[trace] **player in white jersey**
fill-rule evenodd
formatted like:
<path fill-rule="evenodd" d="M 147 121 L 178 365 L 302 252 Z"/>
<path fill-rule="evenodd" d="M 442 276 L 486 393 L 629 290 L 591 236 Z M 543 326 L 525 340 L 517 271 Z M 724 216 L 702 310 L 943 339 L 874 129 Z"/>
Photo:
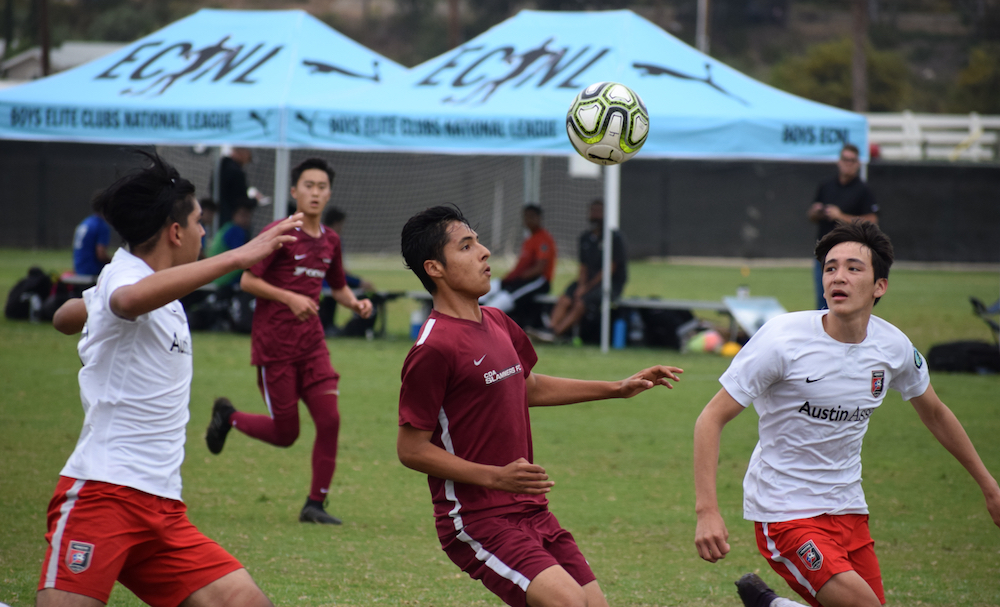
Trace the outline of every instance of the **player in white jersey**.
<path fill-rule="evenodd" d="M 228 272 L 249 267 L 294 238 L 283 233 L 301 225 L 301 215 L 289 218 L 244 246 L 198 262 L 203 231 L 193 185 L 155 155 L 145 154 L 153 163 L 122 178 L 95 198 L 94 206 L 120 234 L 128 249 L 120 249 L 82 299 L 70 300 L 57 311 L 52 324 L 67 335 L 84 331 L 78 349 L 83 366 L 78 376 L 85 418 L 79 442 L 63 470 L 48 511 L 47 550 L 38 587 L 37 606 L 106 604 L 116 579 L 148 604 L 163 607 L 217 605 L 265 607 L 271 604 L 239 562 L 189 523 L 181 496 L 180 467 L 183 459 L 192 369 L 192 343 L 186 317 L 178 298 Z"/>
<path fill-rule="evenodd" d="M 755 522 L 758 548 L 774 570 L 813 607 L 876 607 L 885 602 L 880 573 L 868 527 L 868 510 L 861 484 L 861 445 L 870 417 L 880 406 L 888 388 L 896 389 L 910 403 L 939 442 L 964 466 L 983 491 L 992 520 L 1000 527 L 1000 488 L 983 463 L 957 418 L 933 391 L 924 359 L 900 330 L 872 314 L 873 307 L 886 292 L 893 253 L 889 239 L 872 223 L 860 221 L 838 226 L 818 243 L 815 256 L 823 265 L 823 286 L 829 310 L 798 312 L 771 319 L 742 349 L 720 380 L 722 387 L 696 421 L 694 448 L 697 524 L 695 543 L 701 558 L 714 563 L 729 552 L 728 533 L 718 507 L 715 487 L 722 427 L 752 403 L 759 414 L 759 438 L 744 480 L 744 518 Z M 800 604 L 777 596 L 757 575 L 747 573 L 736 585 L 746 607 L 775 607 Z"/>

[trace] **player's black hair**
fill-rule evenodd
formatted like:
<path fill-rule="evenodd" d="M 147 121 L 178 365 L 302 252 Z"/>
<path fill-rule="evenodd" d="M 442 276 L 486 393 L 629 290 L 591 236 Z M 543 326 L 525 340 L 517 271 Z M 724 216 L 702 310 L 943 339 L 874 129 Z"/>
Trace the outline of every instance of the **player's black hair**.
<path fill-rule="evenodd" d="M 313 169 L 321 170 L 327 173 L 331 187 L 334 181 L 335 172 L 325 159 L 314 157 L 308 158 L 294 167 L 291 173 L 291 185 L 294 187 L 298 182 L 301 176 L 306 170 Z"/>
<path fill-rule="evenodd" d="M 322 221 L 325 226 L 330 227 L 346 219 L 346 213 L 337 207 L 331 206 L 325 210 Z"/>
<path fill-rule="evenodd" d="M 454 205 L 431 207 L 411 217 L 404 225 L 401 236 L 401 248 L 406 267 L 412 270 L 420 280 L 427 291 L 433 295 L 436 291 L 436 285 L 424 269 L 424 262 L 432 259 L 445 264 L 443 251 L 448 242 L 448 228 L 451 223 L 457 221 L 471 227 L 468 221 L 462 214 L 458 207 Z"/>
<path fill-rule="evenodd" d="M 188 217 L 194 208 L 195 185 L 180 176 L 177 170 L 153 152 L 134 150 L 138 154 L 144 156 L 152 164 L 134 170 L 119 179 L 107 188 L 95 195 L 91 205 L 117 232 L 133 253 L 151 250 L 155 245 L 163 228 L 173 222 L 187 228 Z"/>
<path fill-rule="evenodd" d="M 841 152 L 845 151 L 845 150 L 853 152 L 856 155 L 860 155 L 859 149 L 856 145 L 849 143 L 845 143 L 842 147 Z"/>
<path fill-rule="evenodd" d="M 524 205 L 523 212 L 531 211 L 541 216 L 543 215 L 542 207 L 535 203 L 529 203 Z"/>
<path fill-rule="evenodd" d="M 846 242 L 857 242 L 870 250 L 875 282 L 882 278 L 888 279 L 890 268 L 894 260 L 893 246 L 888 236 L 875 224 L 864 220 L 857 219 L 849 223 L 840 223 L 830 232 L 817 242 L 815 250 L 816 260 L 825 265 L 826 258 L 830 250 L 837 245 Z M 880 298 L 876 298 L 876 305 Z"/>

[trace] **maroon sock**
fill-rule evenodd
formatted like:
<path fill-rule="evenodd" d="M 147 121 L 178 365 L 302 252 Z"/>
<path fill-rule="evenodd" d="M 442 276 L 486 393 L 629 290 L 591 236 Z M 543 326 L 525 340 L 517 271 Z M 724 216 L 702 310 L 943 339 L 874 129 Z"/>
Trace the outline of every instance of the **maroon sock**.
<path fill-rule="evenodd" d="M 316 436 L 312 453 L 312 480 L 309 495 L 309 499 L 321 502 L 325 500 L 336 468 L 336 460 L 340 422 L 340 417 L 337 405 L 337 394 L 323 393 L 308 396 L 306 402 L 316 426 Z"/>

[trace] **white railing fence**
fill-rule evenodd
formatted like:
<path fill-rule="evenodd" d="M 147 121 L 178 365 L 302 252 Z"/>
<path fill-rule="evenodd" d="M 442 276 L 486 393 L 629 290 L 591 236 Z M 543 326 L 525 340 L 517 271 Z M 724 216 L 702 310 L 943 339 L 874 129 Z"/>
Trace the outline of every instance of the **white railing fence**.
<path fill-rule="evenodd" d="M 983 116 L 976 113 L 965 115 L 919 114 L 906 111 L 898 114 L 866 113 L 869 125 L 869 143 L 878 145 L 881 158 L 888 160 L 937 160 L 991 162 L 1000 162 L 1000 115 Z"/>

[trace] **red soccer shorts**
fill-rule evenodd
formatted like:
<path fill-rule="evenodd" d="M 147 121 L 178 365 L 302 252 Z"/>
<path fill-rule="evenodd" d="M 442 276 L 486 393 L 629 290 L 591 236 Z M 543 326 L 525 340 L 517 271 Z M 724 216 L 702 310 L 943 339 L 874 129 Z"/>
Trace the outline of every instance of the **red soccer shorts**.
<path fill-rule="evenodd" d="M 868 515 L 846 515 L 821 515 L 817 517 L 776 523 L 755 523 L 758 549 L 775 571 L 785 579 L 789 586 L 814 607 L 821 607 L 814 596 L 833 575 L 854 570 L 869 584 L 881 603 L 885 604 L 882 579 L 868 525 Z"/>
<path fill-rule="evenodd" d="M 48 510 L 47 549 L 38 590 L 52 588 L 90 597 L 107 603 L 116 578 L 143 601 L 155 607 L 175 607 L 196 591 L 224 576 L 242 568 L 241 564 L 217 544 L 202 534 L 188 521 L 184 502 L 159 497 L 119 485 L 60 477 Z"/>
<path fill-rule="evenodd" d="M 451 560 L 474 579 L 478 579 L 492 592 L 509 605 L 516 607 L 526 607 L 526 591 L 530 582 L 543 571 L 554 565 L 561 565 L 581 587 L 596 579 L 570 532 L 562 529 L 556 518 L 547 509 L 525 513 L 516 513 L 482 519 L 466 525 L 462 530 L 440 539 L 444 550 Z"/>

